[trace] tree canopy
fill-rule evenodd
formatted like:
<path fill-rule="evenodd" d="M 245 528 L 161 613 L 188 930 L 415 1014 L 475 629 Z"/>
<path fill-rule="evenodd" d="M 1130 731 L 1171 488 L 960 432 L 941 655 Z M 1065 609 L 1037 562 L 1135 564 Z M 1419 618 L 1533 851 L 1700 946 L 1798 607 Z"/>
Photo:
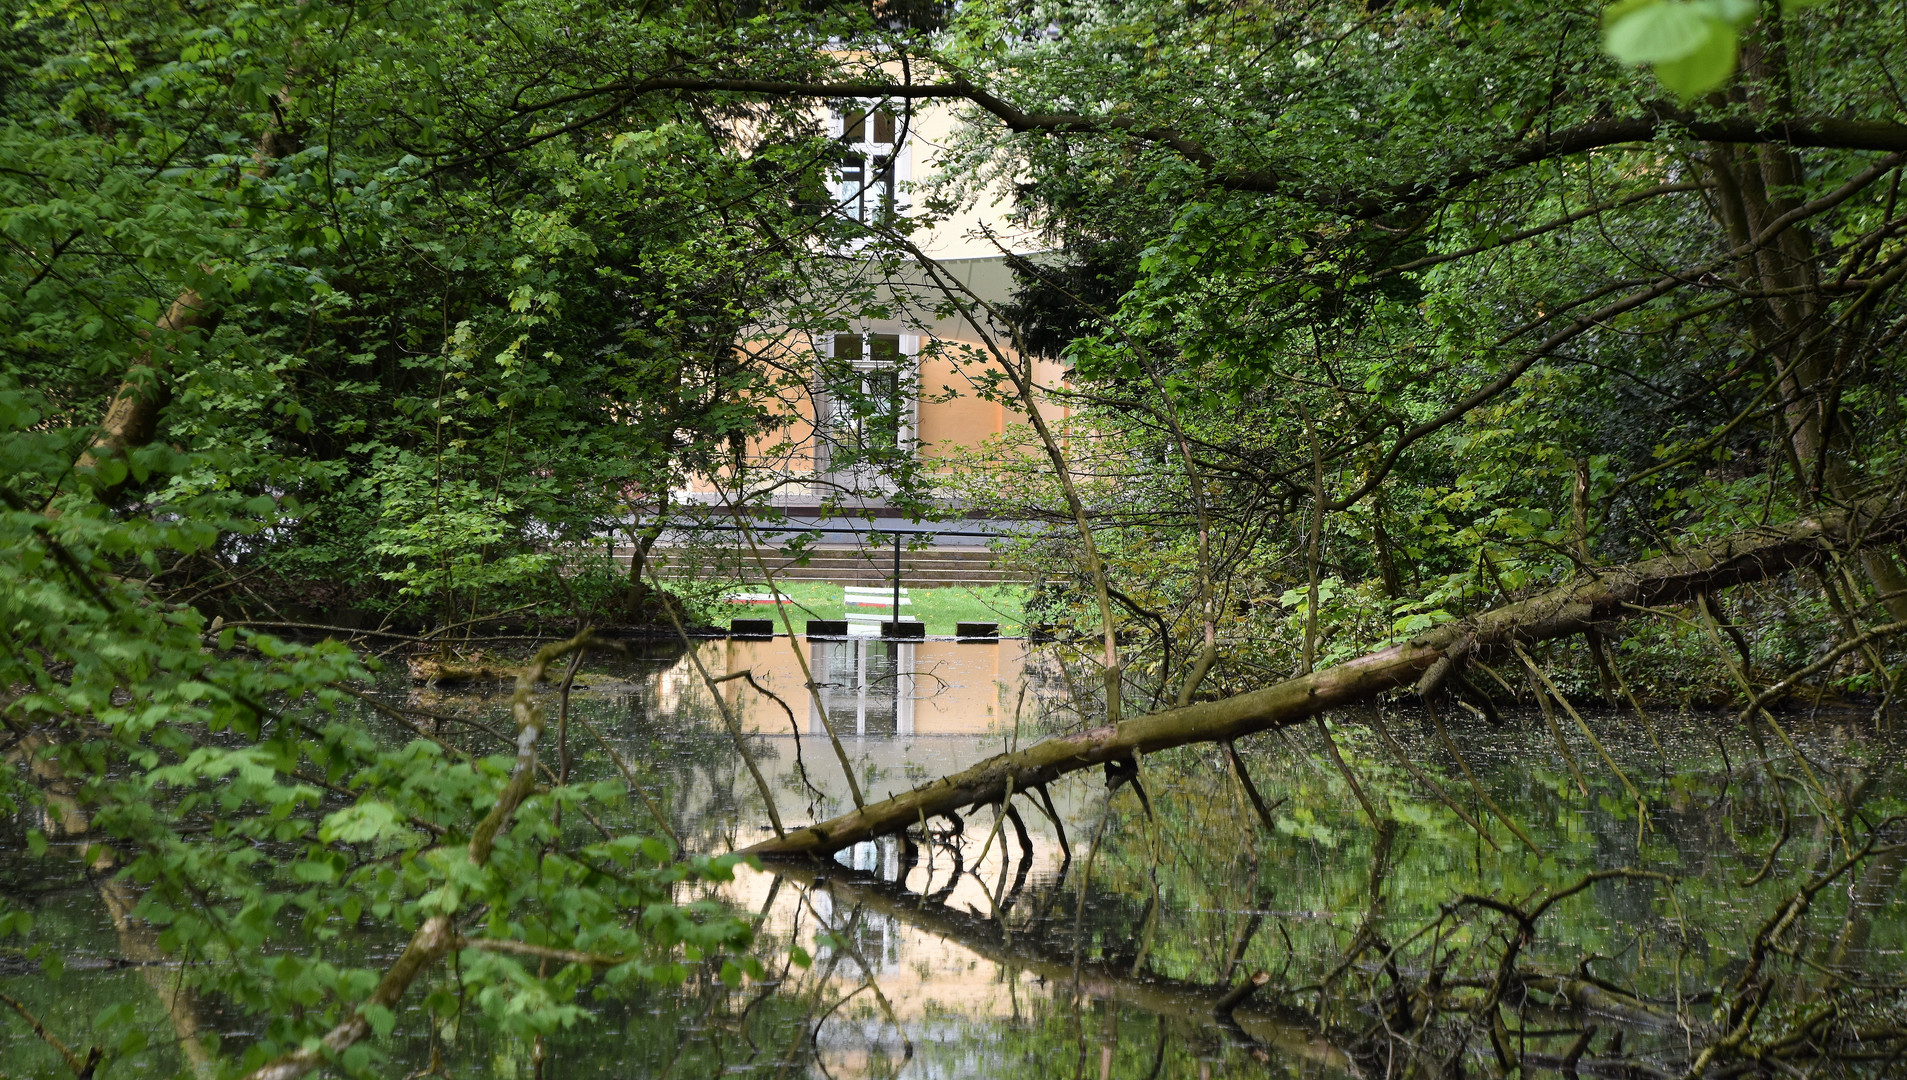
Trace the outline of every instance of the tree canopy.
<path fill-rule="evenodd" d="M 418 969 L 457 953 L 462 992 L 497 1029 L 531 1038 L 577 1020 L 592 978 L 666 980 L 749 941 L 745 922 L 677 899 L 680 882 L 724 878 L 735 860 L 677 851 L 622 785 L 579 784 L 538 757 L 547 718 L 531 685 L 602 642 L 592 624 L 679 621 L 683 609 L 585 556 L 654 522 L 690 478 L 728 477 L 744 501 L 787 479 L 749 457 L 792 437 L 790 405 L 824 361 L 750 344 L 899 312 L 860 270 L 913 274 L 994 347 L 930 346 L 975 365 L 976 393 L 1071 406 L 938 473 L 889 445 L 866 456 L 905 503 L 1054 521 L 1020 554 L 1041 571 L 1040 618 L 1093 638 L 1101 688 L 1077 702 L 1080 729 L 1192 702 L 1224 703 L 1407 640 L 1458 667 L 1483 613 L 1759 529 L 1809 536 L 1810 555 L 1677 588 L 1674 615 L 1606 627 L 1656 594 L 1624 591 L 1541 658 L 1572 691 L 1767 701 L 1794 671 L 1893 709 L 1907 587 L 1894 532 L 1901 487 L 1907 123 L 1897 85 L 1900 3 L 1629 0 L 1614 7 L 1398 0 L 1191 4 L 1153 0 L 982 0 L 942 5 L 218 2 L 20 2 L 0 38 L 0 684 L 12 763 L 0 776 L 22 846 L 61 845 L 157 931 L 157 949 L 190 960 L 193 984 L 264 1020 L 232 1066 L 290 1078 L 333 1060 L 363 1072 Z M 266 632 L 323 621 L 419 640 L 524 612 L 547 637 L 513 699 L 515 728 L 477 754 L 366 698 L 370 654 Z M 855 219 L 828 202 L 837 149 L 819 117 L 845 100 L 957 109 L 967 121 L 914 218 Z M 957 290 L 915 244 L 920 229 L 1005 187 L 1013 224 L 1039 241 L 1011 257 L 1019 290 L 1006 306 Z M 339 927 L 366 927 L 403 951 L 380 963 Z M 1065 385 L 1033 386 L 1033 355 L 1064 360 Z M 28 935 L 31 919 L 4 908 L 0 928 Z"/>
<path fill-rule="evenodd" d="M 1205 505 L 1218 590 L 1263 603 L 1241 622 L 1242 641 L 1276 642 L 1280 612 L 1301 612 L 1276 668 L 1316 655 L 1348 655 L 1384 633 L 1412 632 L 1528 586 L 1756 524 L 1784 521 L 1891 489 L 1898 462 L 1898 168 L 1906 134 L 1887 83 L 1888 8 L 1764 9 L 1742 32 L 1740 72 L 1723 88 L 1683 103 L 1605 52 L 1595 10 L 1400 4 L 1206 8 L 1076 5 L 1000 10 L 963 41 L 962 60 L 991 86 L 1013 86 L 1019 132 L 997 136 L 976 125 L 967 161 L 1018 178 L 1019 212 L 1056 250 L 1022 262 L 1019 318 L 1030 347 L 1066 350 L 1097 448 L 1080 470 L 1100 484 L 1108 542 L 1130 523 L 1132 574 L 1148 586 L 1142 606 L 1180 613 L 1177 640 L 1197 643 L 1197 584 L 1158 545 L 1188 551 Z M 1899 616 L 1902 580 L 1893 553 L 1866 548 L 1817 600 L 1851 616 L 1882 600 Z M 1051 503 L 1033 478 L 1021 501 Z"/>

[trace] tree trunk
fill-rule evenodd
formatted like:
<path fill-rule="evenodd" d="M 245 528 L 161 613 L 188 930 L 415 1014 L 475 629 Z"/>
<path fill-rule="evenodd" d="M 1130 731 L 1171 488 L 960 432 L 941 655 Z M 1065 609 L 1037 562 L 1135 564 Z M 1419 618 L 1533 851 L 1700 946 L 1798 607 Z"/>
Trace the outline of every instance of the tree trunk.
<path fill-rule="evenodd" d="M 1837 312 L 1822 287 L 1822 258 L 1810 229 L 1797 227 L 1782 230 L 1774 242 L 1745 257 L 1735 269 L 1743 284 L 1762 295 L 1746 305 L 1746 321 L 1773 374 L 1780 371 L 1791 463 L 1802 497 L 1810 500 L 1823 494 L 1846 504 L 1861 486 L 1835 436 L 1840 384 L 1855 353 L 1861 348 L 1877 298 L 1870 292 Z M 1706 147 L 1707 166 L 1715 185 L 1715 213 L 1737 247 L 1801 204 L 1794 194 L 1806 173 L 1793 148 L 1764 144 L 1745 149 L 1713 142 Z M 1893 554 L 1882 546 L 1863 548 L 1859 563 L 1893 620 L 1907 620 L 1907 580 Z M 1777 42 L 1753 42 L 1743 51 L 1743 69 L 1776 86 L 1783 85 L 1785 60 Z"/>
<path fill-rule="evenodd" d="M 131 373 L 121 382 L 101 421 L 95 438 L 78 462 L 79 469 L 93 469 L 106 459 L 124 455 L 129 449 L 149 443 L 156 433 L 158 417 L 168 398 L 165 363 L 154 363 L 159 350 L 150 347 L 135 359 L 134 368 L 147 368 L 149 374 L 141 379 Z M 156 325 L 160 333 L 183 333 L 204 325 L 209 313 L 199 293 L 189 288 L 180 294 Z M 121 486 L 116 484 L 105 490 L 108 499 Z"/>
<path fill-rule="evenodd" d="M 162 348 L 149 348 L 138 355 L 110 401 L 95 438 L 76 465 L 82 470 L 96 468 L 100 463 L 151 441 L 156 435 L 159 415 L 170 397 L 169 364 L 164 361 Z M 215 313 L 197 289 L 183 289 L 154 327 L 160 334 L 177 334 L 205 328 L 215 319 Z M 273 126 L 264 133 L 254 151 L 252 166 L 246 170 L 251 176 L 267 176 L 274 159 L 297 153 L 303 139 Z M 101 499 L 111 500 L 125 483 L 125 479 L 101 489 Z M 281 107 L 288 101 L 288 91 L 280 89 L 279 102 Z M 137 369 L 148 368 L 148 375 L 140 379 Z M 151 332 L 142 332 L 149 339 Z"/>
<path fill-rule="evenodd" d="M 1907 534 L 1907 506 L 1875 501 L 1861 505 L 1858 515 L 1837 512 L 1776 527 L 1755 528 L 1680 553 L 1598 571 L 1540 595 L 1484 613 L 1472 621 L 1444 625 L 1408 641 L 1264 689 L 1050 738 L 1013 753 L 1000 755 L 906 793 L 745 849 L 747 854 L 770 857 L 830 854 L 860 842 L 903 831 L 924 819 L 996 802 L 1076 771 L 1192 743 L 1224 741 L 1285 726 L 1396 689 L 1437 682 L 1467 655 L 1486 657 L 1513 645 L 1581 633 L 1600 622 L 1628 615 L 1628 607 L 1679 603 L 1697 594 L 1759 580 L 1825 561 L 1841 539 L 1857 535 L 1869 543 L 1892 542 Z"/>

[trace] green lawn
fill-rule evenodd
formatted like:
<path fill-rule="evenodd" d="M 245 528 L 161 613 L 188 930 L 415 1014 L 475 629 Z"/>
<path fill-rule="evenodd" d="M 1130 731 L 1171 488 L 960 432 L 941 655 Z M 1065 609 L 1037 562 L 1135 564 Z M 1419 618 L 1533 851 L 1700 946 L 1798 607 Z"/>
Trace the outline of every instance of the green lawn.
<path fill-rule="evenodd" d="M 956 622 L 998 622 L 1003 636 L 1021 633 L 1021 605 L 1028 590 L 1018 585 L 907 589 L 907 598 L 912 602 L 903 607 L 903 614 L 926 622 L 928 635 L 953 635 Z M 841 620 L 845 614 L 843 586 L 812 582 L 790 582 L 781 588 L 797 633 L 802 632 L 806 619 Z M 775 618 L 778 633 L 781 625 L 772 603 L 717 603 L 714 610 L 723 623 L 732 618 Z M 769 594 L 766 585 L 738 585 L 724 591 L 730 594 Z M 886 614 L 886 607 L 858 609 Z"/>

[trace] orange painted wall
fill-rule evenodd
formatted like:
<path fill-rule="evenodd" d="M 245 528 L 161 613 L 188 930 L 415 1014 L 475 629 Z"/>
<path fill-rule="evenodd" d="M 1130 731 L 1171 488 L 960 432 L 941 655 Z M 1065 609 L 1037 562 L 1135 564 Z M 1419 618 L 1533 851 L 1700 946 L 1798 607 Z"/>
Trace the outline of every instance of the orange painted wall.
<path fill-rule="evenodd" d="M 1001 433 L 1004 409 L 1000 404 L 980 398 L 972 389 L 971 377 L 981 372 L 975 367 L 962 367 L 949 358 L 927 355 L 920 362 L 920 403 L 918 409 L 917 435 L 922 444 L 922 457 L 930 459 L 938 456 L 936 444 L 950 443 L 969 447 L 979 445 L 986 437 Z"/>
<path fill-rule="evenodd" d="M 944 457 L 949 447 L 976 448 L 988 439 L 1028 424 L 1024 411 L 1008 405 L 978 396 L 973 384 L 998 368 L 990 358 L 974 359 L 977 349 L 960 347 L 974 344 L 949 341 L 950 348 L 939 354 L 929 351 L 920 357 L 915 433 L 926 461 Z M 751 439 L 745 449 L 754 465 L 793 474 L 813 470 L 813 396 L 801 387 L 782 387 L 778 398 L 767 403 L 772 410 L 793 418 L 791 423 L 766 438 Z M 1042 386 L 1062 386 L 1065 376 L 1064 364 L 1048 359 L 1035 359 L 1033 366 L 1034 381 Z M 794 353 L 806 344 L 750 342 L 750 350 L 765 357 L 777 352 Z M 806 366 L 802 357 L 788 355 L 771 358 L 796 371 Z M 1058 420 L 1070 414 L 1070 409 L 1049 405 L 1043 410 L 1049 418 Z M 691 490 L 705 492 L 715 490 L 708 477 L 692 480 Z M 964 353 L 961 362 L 952 353 Z M 1009 394 L 1011 383 L 1001 385 Z"/>

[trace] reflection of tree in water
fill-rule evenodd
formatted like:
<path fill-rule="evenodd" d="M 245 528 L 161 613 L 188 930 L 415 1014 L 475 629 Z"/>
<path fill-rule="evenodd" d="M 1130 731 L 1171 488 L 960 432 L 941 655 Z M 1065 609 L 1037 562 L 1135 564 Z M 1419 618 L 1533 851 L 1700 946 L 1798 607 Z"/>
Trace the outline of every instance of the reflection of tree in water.
<path fill-rule="evenodd" d="M 604 1005 L 604 1019 L 648 1047 L 637 1055 L 653 1073 L 681 1054 L 677 1075 L 713 1075 L 742 1064 L 901 1060 L 896 1026 L 886 1025 L 874 981 L 908 966 L 916 934 L 943 936 L 1000 964 L 1016 1020 L 981 1017 L 922 1051 L 953 1072 L 958 1060 L 1068 1075 L 1103 1052 L 1114 1075 L 1190 1075 L 1199 1061 L 1221 1076 L 1264 1072 L 1263 1060 L 1389 1075 L 1397 1054 L 1419 1053 L 1492 1074 L 1493 1032 L 1467 1019 L 1525 913 L 1595 868 L 1676 877 L 1603 877 L 1548 911 L 1513 956 L 1516 988 L 1494 1000 L 1526 1069 L 1559 1068 L 1575 1038 L 1597 1025 L 1601 1033 L 1582 1048 L 1579 1072 L 1650 1079 L 1687 1063 L 1663 1033 L 1679 999 L 1700 1040 L 1714 1035 L 1709 1013 L 1748 968 L 1744 945 L 1771 906 L 1842 851 L 1832 823 L 1812 806 L 1792 764 L 1769 770 L 1691 738 L 1660 758 L 1640 737 L 1609 743 L 1647 799 L 1643 816 L 1610 773 L 1592 770 L 1586 799 L 1538 720 L 1510 715 L 1500 727 L 1452 725 L 1451 736 L 1492 798 L 1513 809 L 1545 853 L 1540 859 L 1498 831 L 1495 851 L 1422 785 L 1425 773 L 1461 797 L 1467 783 L 1443 743 L 1402 717 L 1390 725 L 1415 773 L 1363 724 L 1346 717 L 1335 738 L 1390 825 L 1388 837 L 1371 827 L 1311 732 L 1241 747 L 1272 819 L 1265 828 L 1215 746 L 1144 756 L 1134 775 L 1152 795 L 1150 814 L 1122 787 L 1102 828 L 1103 786 L 1095 779 L 1073 839 L 1075 860 L 1057 876 L 1029 873 L 1033 861 L 989 862 L 984 881 L 968 865 L 988 831 L 986 810 L 968 816 L 966 836 L 887 840 L 842 855 L 857 868 L 803 899 L 806 924 L 830 923 L 836 945 L 815 949 L 816 973 L 737 993 L 701 971 L 677 994 L 646 989 Z M 720 850 L 757 823 L 756 795 L 706 693 L 665 694 L 660 667 L 650 666 L 617 696 L 581 700 L 700 851 Z M 1896 966 L 1904 922 L 1878 863 L 1820 895 L 1813 952 Z M 1901 780 L 1871 763 L 1879 747 L 1810 748 L 1823 781 L 1879 816 L 1903 796 Z M 1791 841 L 1775 879 L 1743 886 L 1778 841 L 1784 783 Z M 609 1062 L 601 1040 L 584 1040 L 564 1060 Z M 874 879 L 912 886 L 886 899 L 853 889 Z M 872 663 L 856 688 L 894 683 L 894 671 Z M 1781 985 L 1818 991 L 1818 974 L 1787 972 Z M 773 941 L 762 950 L 784 967 L 792 941 Z M 1612 1021 L 1576 999 L 1628 1009 Z M 615 776 L 601 758 L 587 762 L 589 776 Z M 754 740 L 755 753 L 772 757 L 779 742 Z M 634 806 L 619 827 L 647 826 Z M 1242 989 L 1235 1013 L 1212 1010 Z M 1410 1018 L 1434 998 L 1442 1011 Z M 1443 990 L 1425 989 L 1441 966 Z"/>
<path fill-rule="evenodd" d="M 1744 946 L 1772 905 L 1844 850 L 1797 780 L 1786 791 L 1792 839 L 1777 879 L 1743 887 L 1777 840 L 1781 789 L 1751 762 L 1690 739 L 1661 759 L 1640 739 L 1609 744 L 1647 799 L 1646 821 L 1607 772 L 1595 771 L 1584 799 L 1537 721 L 1510 716 L 1503 727 L 1452 726 L 1452 737 L 1491 796 L 1514 810 L 1547 854 L 1540 859 L 1509 842 L 1492 852 L 1359 724 L 1343 722 L 1336 737 L 1381 810 L 1397 819 L 1389 842 L 1372 829 L 1310 734 L 1240 747 L 1274 819 L 1265 829 L 1215 747 L 1146 756 L 1137 768 L 1154 813 L 1120 789 L 1086 871 L 1105 789 L 1095 778 L 1073 837 L 1074 861 L 1057 876 L 1033 873 L 1023 855 L 974 879 L 968 861 L 988 832 L 986 811 L 968 815 L 966 837 L 930 848 L 916 842 L 912 857 L 893 839 L 845 855 L 863 874 L 823 866 L 833 881 L 802 900 L 807 927 L 824 914 L 840 947 L 816 949 L 813 972 L 788 968 L 791 940 L 763 941 L 758 948 L 783 978 L 737 991 L 698 967 L 683 988 L 622 991 L 600 1004 L 601 1026 L 562 1040 L 562 1060 L 579 1075 L 632 1073 L 706 1077 L 747 1066 L 799 1075 L 816 1064 L 903 1059 L 874 991 L 875 979 L 908 968 L 918 934 L 940 936 L 1000 965 L 1014 1018 L 903 1019 L 935 1069 L 1066 1075 L 1107 1062 L 1112 1075 L 1263 1075 L 1265 1068 L 1389 1075 L 1397 1055 L 1427 1050 L 1444 1065 L 1494 1075 L 1492 1032 L 1465 1020 L 1462 1007 L 1410 1021 L 1441 964 L 1447 1000 L 1461 1006 L 1486 990 L 1516 920 L 1496 908 L 1451 905 L 1468 894 L 1529 911 L 1593 867 L 1670 874 L 1679 879 L 1604 878 L 1549 911 L 1515 957 L 1520 990 L 1496 1003 L 1526 1069 L 1558 1069 L 1575 1039 L 1596 1026 L 1578 1072 L 1643 1080 L 1676 1074 L 1678 1029 L 1663 1026 L 1680 999 L 1699 1040 L 1711 1037 L 1715 1004 L 1745 972 Z M 617 696 L 578 699 L 701 851 L 722 850 L 736 830 L 754 827 L 754 792 L 706 694 L 663 699 L 654 666 Z M 1879 983 L 1898 965 L 1904 920 L 1880 862 L 1821 893 L 1803 954 L 1854 958 Z M 1822 780 L 1877 822 L 1906 795 L 1901 778 L 1874 765 L 1884 747 L 1809 747 Z M 1401 719 L 1391 726 L 1410 758 L 1454 793 L 1466 791 L 1454 760 L 1435 739 Z M 1822 973 L 1789 969 L 1779 985 L 1825 993 Z M 1213 1010 L 1262 970 L 1267 980 L 1227 1014 Z M 589 777 L 617 774 L 579 741 Z M 985 899 L 953 898 L 959 880 L 978 881 Z M 1612 1018 L 1569 996 L 1630 1009 Z M 639 806 L 614 828 L 646 829 Z"/>
<path fill-rule="evenodd" d="M 545 1077 L 572 1078 L 672 1077 L 681 1080 L 704 1080 L 738 1074 L 809 1076 L 816 1050 L 807 1035 L 833 1002 L 828 994 L 796 985 L 803 974 L 780 941 L 763 939 L 755 950 L 771 976 L 765 982 L 736 989 L 722 980 L 720 960 L 689 964 L 686 979 L 676 986 L 634 979 L 591 1001 L 592 1020 L 551 1035 Z M 458 1049 L 459 1060 L 491 1063 L 495 1071 L 484 1075 L 533 1077 L 529 1044 L 478 1030 L 466 1035 Z M 395 1055 L 402 1061 L 424 1062 L 429 1057 L 425 1039 L 415 1038 Z M 780 896 L 785 902 L 791 891 L 776 887 L 757 914 L 764 916 Z"/>
<path fill-rule="evenodd" d="M 1092 637 L 1070 634 L 1026 653 L 1020 675 L 1021 716 L 1029 732 L 1048 734 L 1089 727 L 1103 720 L 1103 674 L 1092 651 L 1098 647 Z"/>
<path fill-rule="evenodd" d="M 1259 826 L 1217 751 L 1186 749 L 1146 758 L 1141 772 L 1155 812 L 1118 793 L 1097 843 L 1074 835 L 1075 858 L 1054 878 L 999 864 L 981 881 L 965 864 L 985 832 L 971 815 L 963 838 L 947 830 L 854 848 L 854 870 L 787 871 L 843 907 L 886 917 L 880 940 L 854 939 L 871 952 L 897 929 L 948 939 L 998 964 L 1015 1020 L 975 1018 L 972 1037 L 923 1044 L 944 1070 L 981 1060 L 999 1072 L 1120 1075 L 1234 1074 L 1319 1066 L 1370 1076 L 1496 1074 L 1509 1067 L 1635 1078 L 1676 1077 L 1707 1047 L 1726 1046 L 1734 1001 L 1772 994 L 1755 1043 L 1800 1075 L 1855 1075 L 1907 1050 L 1898 994 L 1878 999 L 1855 983 L 1882 989 L 1898 981 L 1907 912 L 1888 902 L 1907 857 L 1900 828 L 1879 823 L 1907 794 L 1902 778 L 1875 765 L 1886 749 L 1810 747 L 1818 774 L 1860 810 L 1845 845 L 1796 785 L 1787 805 L 1796 842 L 1784 879 L 1749 880 L 1779 837 L 1776 795 L 1722 754 L 1687 743 L 1663 759 L 1639 741 L 1612 746 L 1648 803 L 1643 815 L 1611 774 L 1596 772 L 1582 797 L 1543 728 L 1514 719 L 1505 727 L 1455 732 L 1486 791 L 1519 809 L 1543 856 L 1510 844 L 1494 852 L 1364 732 L 1344 726 L 1337 736 L 1389 823 L 1373 830 L 1338 778 L 1302 743 L 1248 758 L 1276 818 L 1271 831 Z M 1807 892 L 1814 922 L 1753 959 L 1767 917 Z M 1442 745 L 1398 727 L 1413 762 L 1453 788 L 1463 780 Z M 1863 963 L 1858 976 L 1776 960 L 1786 955 Z M 1838 1009 L 1859 1009 L 1862 1045 L 1819 1004 L 1831 993 Z M 956 876 L 982 885 L 987 901 L 953 900 Z M 1738 1075 L 1756 1059 L 1735 1056 L 1716 1075 Z"/>
<path fill-rule="evenodd" d="M 615 672 L 619 677 L 614 694 L 577 694 L 571 707 L 595 725 L 633 772 L 650 800 L 671 818 L 670 823 L 690 851 L 718 852 L 756 840 L 755 828 L 761 819 L 759 797 L 745 781 L 746 774 L 713 700 L 696 685 L 679 691 L 664 677 L 683 662 L 674 657 L 640 662 Z M 624 782 L 620 771 L 587 731 L 577 728 L 570 735 L 579 779 Z M 620 825 L 634 832 L 656 832 L 640 799 L 631 799 Z M 774 760 L 781 752 L 773 740 L 750 738 L 750 751 L 758 761 Z"/>

